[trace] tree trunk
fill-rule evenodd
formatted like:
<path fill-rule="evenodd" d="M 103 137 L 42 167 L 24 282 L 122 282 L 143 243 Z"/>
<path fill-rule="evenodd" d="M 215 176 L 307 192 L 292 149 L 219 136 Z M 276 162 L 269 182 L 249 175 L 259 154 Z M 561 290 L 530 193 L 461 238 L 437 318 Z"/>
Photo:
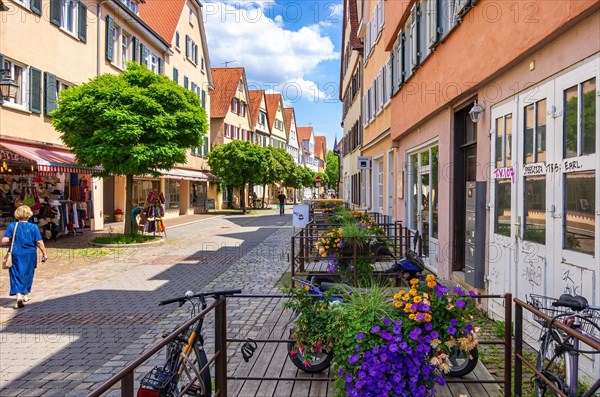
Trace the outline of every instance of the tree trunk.
<path fill-rule="evenodd" d="M 240 205 L 244 214 L 246 214 L 245 199 L 245 188 L 246 184 L 244 183 L 240 188 Z"/>
<path fill-rule="evenodd" d="M 134 175 L 126 175 L 126 198 L 124 216 L 124 234 L 132 234 L 132 229 L 131 214 L 132 208 L 133 185 Z"/>
<path fill-rule="evenodd" d="M 265 184 L 263 184 L 263 190 L 262 199 L 262 203 L 261 203 L 263 210 L 265 207 L 265 199 L 266 189 L 267 185 Z"/>

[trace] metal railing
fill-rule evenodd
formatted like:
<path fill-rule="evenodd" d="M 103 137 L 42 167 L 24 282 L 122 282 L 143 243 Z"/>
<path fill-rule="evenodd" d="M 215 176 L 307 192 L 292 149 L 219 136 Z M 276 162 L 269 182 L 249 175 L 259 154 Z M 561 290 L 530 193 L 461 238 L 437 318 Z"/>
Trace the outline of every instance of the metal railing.
<path fill-rule="evenodd" d="M 123 369 L 92 391 L 87 397 L 100 397 L 118 383 L 121 382 L 120 388 L 122 397 L 134 397 L 135 389 L 135 370 L 190 328 L 212 311 L 215 313 L 215 322 L 214 326 L 215 338 L 215 353 L 208 359 L 208 363 L 199 371 L 202 373 L 207 370 L 214 362 L 215 374 L 215 391 L 214 395 L 223 397 L 227 396 L 227 339 L 226 332 L 227 328 L 226 301 L 227 297 L 220 296 L 205 309 L 186 322 L 162 340 L 151 347 L 139 357 L 127 365 Z"/>
<path fill-rule="evenodd" d="M 523 357 L 523 311 L 524 309 L 530 312 L 534 315 L 552 324 L 553 327 L 560 330 L 566 334 L 577 339 L 600 353 L 600 343 L 596 340 L 575 330 L 559 321 L 553 321 L 553 318 L 549 316 L 527 303 L 517 298 L 514 299 L 515 307 L 515 349 L 514 356 L 515 360 L 514 369 L 514 394 L 518 397 L 522 396 L 522 390 L 523 362 L 528 367 L 555 392 L 562 396 L 566 396 L 563 392 L 556 387 L 554 383 L 541 373 L 537 369 L 535 364 L 530 362 Z"/>

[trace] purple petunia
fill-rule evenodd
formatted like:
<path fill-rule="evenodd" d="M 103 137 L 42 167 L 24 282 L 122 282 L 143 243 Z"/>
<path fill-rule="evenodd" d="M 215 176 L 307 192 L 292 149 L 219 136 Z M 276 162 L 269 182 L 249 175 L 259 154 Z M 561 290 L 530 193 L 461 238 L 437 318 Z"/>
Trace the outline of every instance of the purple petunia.
<path fill-rule="evenodd" d="M 356 338 L 358 341 L 362 341 L 364 339 L 365 335 L 363 332 L 359 332 L 361 333 L 358 333 Z"/>
<path fill-rule="evenodd" d="M 433 324 L 431 323 L 425 323 L 424 325 L 424 329 L 427 331 L 431 331 L 433 328 Z"/>
<path fill-rule="evenodd" d="M 477 293 L 473 292 L 475 291 L 470 290 L 469 293 L 470 296 L 474 298 L 477 297 Z"/>
<path fill-rule="evenodd" d="M 384 326 L 388 327 L 391 323 L 391 320 L 388 318 L 383 318 L 383 320 Z"/>
<path fill-rule="evenodd" d="M 371 333 L 378 333 L 381 329 L 381 327 L 379 326 L 374 326 L 373 328 L 372 326 Z"/>
<path fill-rule="evenodd" d="M 348 359 L 348 363 L 352 365 L 353 365 L 360 360 L 360 355 L 354 355 L 349 358 Z"/>
<path fill-rule="evenodd" d="M 457 325 L 457 320 L 455 319 L 451 319 L 450 321 L 450 325 L 454 327 L 458 326 Z"/>
<path fill-rule="evenodd" d="M 456 302 L 456 306 L 460 309 L 464 308 L 465 304 L 466 304 L 464 300 L 460 299 L 459 298 Z"/>
<path fill-rule="evenodd" d="M 412 340 L 417 340 L 419 336 L 422 332 L 420 328 L 416 328 L 412 330 L 409 335 Z"/>
<path fill-rule="evenodd" d="M 456 333 L 456 328 L 455 328 L 451 326 L 446 329 L 446 331 L 451 335 L 455 335 Z"/>

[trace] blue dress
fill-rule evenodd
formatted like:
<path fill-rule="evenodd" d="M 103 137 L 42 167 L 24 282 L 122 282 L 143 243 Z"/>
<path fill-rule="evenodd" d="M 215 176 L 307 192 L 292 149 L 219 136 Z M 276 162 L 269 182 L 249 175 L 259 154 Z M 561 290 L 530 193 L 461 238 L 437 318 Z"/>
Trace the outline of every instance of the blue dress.
<path fill-rule="evenodd" d="M 38 226 L 32 223 L 26 222 L 19 222 L 12 251 L 12 265 L 9 270 L 10 284 L 10 295 L 23 294 L 29 293 L 31 289 L 33 281 L 34 273 L 37 263 L 37 248 L 36 243 L 42 240 Z M 13 233 L 16 223 L 14 222 L 9 224 L 3 236 L 12 239 Z"/>

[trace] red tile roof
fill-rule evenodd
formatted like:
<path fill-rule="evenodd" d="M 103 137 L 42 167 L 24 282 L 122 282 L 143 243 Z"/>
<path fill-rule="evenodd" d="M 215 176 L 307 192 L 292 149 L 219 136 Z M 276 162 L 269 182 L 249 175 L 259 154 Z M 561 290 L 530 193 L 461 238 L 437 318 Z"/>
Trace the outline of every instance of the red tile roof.
<path fill-rule="evenodd" d="M 314 137 L 315 143 L 315 156 L 323 160 L 325 160 L 326 143 L 326 137 L 324 136 L 316 136 Z"/>
<path fill-rule="evenodd" d="M 250 121 L 252 127 L 256 126 L 260 112 L 261 103 L 265 93 L 264 90 L 249 90 L 249 103 Z"/>
<path fill-rule="evenodd" d="M 171 44 L 179 21 L 183 11 L 186 0 L 148 0 L 139 4 L 139 16 L 164 39 Z"/>
<path fill-rule="evenodd" d="M 276 116 L 277 110 L 282 100 L 281 94 L 265 94 L 265 96 L 269 129 L 272 130 Z"/>
<path fill-rule="evenodd" d="M 297 127 L 297 133 L 299 142 L 301 142 L 305 140 L 310 140 L 310 138 L 313 133 L 313 127 Z"/>
<path fill-rule="evenodd" d="M 289 135 L 290 132 L 291 128 L 292 119 L 294 118 L 294 108 L 284 108 L 284 115 L 285 119 L 286 129 Z M 289 136 L 288 135 L 288 140 L 289 138 Z"/>
<path fill-rule="evenodd" d="M 211 96 L 211 118 L 224 118 L 230 108 L 232 100 L 238 88 L 239 82 L 244 74 L 244 68 L 213 68 L 212 72 L 215 88 Z"/>

